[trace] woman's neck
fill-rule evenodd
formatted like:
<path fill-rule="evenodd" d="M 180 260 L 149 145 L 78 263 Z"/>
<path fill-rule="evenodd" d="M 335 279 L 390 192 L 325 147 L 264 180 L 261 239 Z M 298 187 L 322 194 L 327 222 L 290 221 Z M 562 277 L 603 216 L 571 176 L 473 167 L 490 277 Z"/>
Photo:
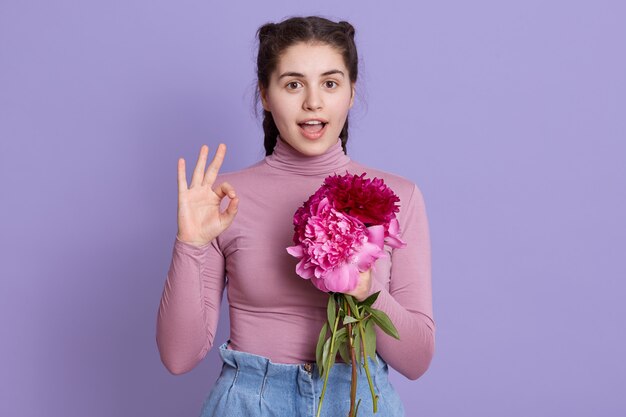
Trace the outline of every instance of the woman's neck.
<path fill-rule="evenodd" d="M 331 173 L 345 166 L 350 162 L 350 158 L 344 153 L 341 141 L 338 137 L 337 142 L 327 149 L 323 154 L 311 156 L 303 154 L 284 141 L 279 135 L 272 154 L 265 157 L 266 164 L 278 169 L 302 175 L 315 175 Z"/>

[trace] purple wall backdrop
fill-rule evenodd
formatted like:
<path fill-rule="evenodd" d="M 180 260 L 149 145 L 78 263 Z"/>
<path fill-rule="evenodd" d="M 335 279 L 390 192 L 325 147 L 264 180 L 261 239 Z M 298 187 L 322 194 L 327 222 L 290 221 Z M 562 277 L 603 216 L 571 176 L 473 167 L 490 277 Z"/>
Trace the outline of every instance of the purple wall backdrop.
<path fill-rule="evenodd" d="M 1 0 L 0 5 L 0 177 L 2 182 L 0 314 L 1 326 L 0 416 L 195 416 L 217 376 L 219 357 L 215 348 L 196 369 L 182 376 L 171 376 L 160 362 L 155 341 L 155 319 L 176 230 L 176 158 L 194 162 L 201 144 L 228 143 L 229 151 L 223 172 L 242 168 L 263 157 L 260 123 L 253 116 L 255 30 L 260 24 L 300 13 L 353 21 L 362 60 L 359 101 L 352 114 L 350 152 L 353 159 L 411 178 L 424 192 L 432 232 L 434 309 L 437 326 L 437 351 L 429 371 L 416 382 L 390 372 L 411 416 L 626 416 L 625 306 L 626 192 L 626 76 L 624 2 L 547 1 L 399 2 L 383 6 L 376 2 L 318 1 L 314 6 L 296 5 L 292 1 L 236 2 L 118 0 L 105 2 Z M 217 342 L 228 338 L 228 314 L 224 303 Z"/>

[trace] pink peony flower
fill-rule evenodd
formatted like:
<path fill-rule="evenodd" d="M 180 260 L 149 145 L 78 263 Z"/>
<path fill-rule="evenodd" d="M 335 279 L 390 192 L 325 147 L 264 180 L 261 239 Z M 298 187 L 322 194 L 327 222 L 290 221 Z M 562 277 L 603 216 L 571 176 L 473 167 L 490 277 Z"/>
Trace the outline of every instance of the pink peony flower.
<path fill-rule="evenodd" d="M 305 227 L 310 216 L 315 213 L 320 202 L 325 197 L 326 189 L 322 186 L 312 195 L 309 198 L 301 207 L 299 207 L 294 215 L 294 235 L 293 240 L 296 245 L 304 239 Z"/>
<path fill-rule="evenodd" d="M 345 293 L 353 290 L 358 285 L 359 273 L 371 268 L 374 261 L 385 254 L 379 245 L 369 241 L 370 232 L 360 220 L 335 210 L 325 196 L 316 206 L 312 204 L 308 207 L 309 211 L 306 222 L 303 226 L 303 238 L 298 245 L 292 246 L 287 248 L 288 253 L 300 259 L 295 271 L 303 278 L 310 279 L 319 290 Z"/>
<path fill-rule="evenodd" d="M 344 176 L 327 176 L 322 186 L 294 213 L 294 227 L 293 246 L 287 248 L 288 253 L 300 259 L 295 270 L 302 278 L 310 279 L 319 290 L 345 293 L 352 290 L 358 285 L 359 273 L 367 270 L 372 267 L 376 259 L 386 255 L 384 244 L 394 248 L 401 248 L 407 245 L 400 238 L 399 224 L 394 214 L 400 210 L 396 204 L 399 199 L 381 178 L 372 179 L 364 178 L 365 174 L 349 175 L 347 171 Z"/>

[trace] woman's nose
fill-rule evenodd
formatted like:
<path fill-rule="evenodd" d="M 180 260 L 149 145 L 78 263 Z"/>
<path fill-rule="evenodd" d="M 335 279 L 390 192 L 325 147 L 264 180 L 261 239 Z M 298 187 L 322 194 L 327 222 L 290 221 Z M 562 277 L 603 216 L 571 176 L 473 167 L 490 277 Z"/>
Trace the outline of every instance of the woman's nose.
<path fill-rule="evenodd" d="M 306 110 L 317 110 L 323 107 L 322 99 L 320 94 L 317 90 L 313 89 L 308 89 L 303 104 L 303 108 Z"/>

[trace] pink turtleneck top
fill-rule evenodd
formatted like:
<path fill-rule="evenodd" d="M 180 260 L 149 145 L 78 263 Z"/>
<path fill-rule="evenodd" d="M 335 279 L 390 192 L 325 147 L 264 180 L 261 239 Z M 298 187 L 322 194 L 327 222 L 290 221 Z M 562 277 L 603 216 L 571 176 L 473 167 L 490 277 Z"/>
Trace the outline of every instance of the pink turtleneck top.
<path fill-rule="evenodd" d="M 273 154 L 242 170 L 218 174 L 215 186 L 226 180 L 233 186 L 240 200 L 238 212 L 231 226 L 210 243 L 199 247 L 174 239 L 171 261 L 158 310 L 156 340 L 162 362 L 172 374 L 182 374 L 194 368 L 214 345 L 223 291 L 227 289 L 230 323 L 229 348 L 267 357 L 276 363 L 295 363 L 315 362 L 315 349 L 320 329 L 325 321 L 328 295 L 297 275 L 295 269 L 298 259 L 287 253 L 286 248 L 293 245 L 293 214 L 323 182 L 327 175 L 359 174 L 365 172 L 368 178 L 380 177 L 400 198 L 398 218 L 402 238 L 407 244 L 406 248 L 395 249 L 384 246 L 390 256 L 377 260 L 372 271 L 372 287 L 370 293 L 382 291 L 372 307 L 385 311 L 399 331 L 400 340 L 393 339 L 376 326 L 377 352 L 390 366 L 411 380 L 419 378 L 428 368 L 434 353 L 435 328 L 432 307 L 431 272 L 431 253 L 428 222 L 422 193 L 416 185 L 403 177 L 365 166 L 353 161 L 344 153 L 339 140 L 323 154 L 313 157 L 302 154 L 278 137 Z M 228 203 L 226 197 L 222 202 L 222 211 Z"/>

